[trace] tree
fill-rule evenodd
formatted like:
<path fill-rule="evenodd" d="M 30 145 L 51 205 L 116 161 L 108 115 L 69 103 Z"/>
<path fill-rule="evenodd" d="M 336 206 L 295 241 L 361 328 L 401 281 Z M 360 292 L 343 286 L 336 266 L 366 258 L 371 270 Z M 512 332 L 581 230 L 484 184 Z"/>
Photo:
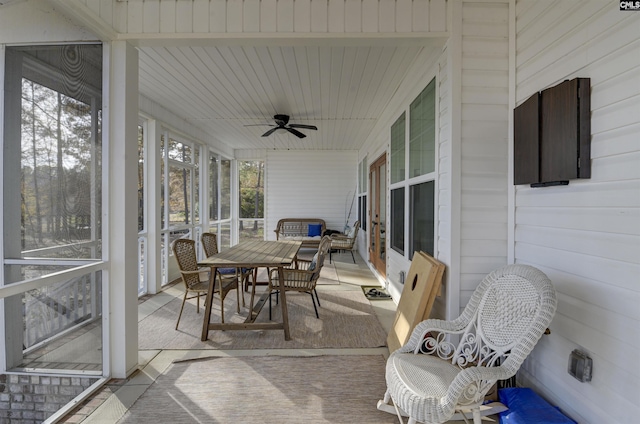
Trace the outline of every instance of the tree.
<path fill-rule="evenodd" d="M 263 182 L 264 162 L 260 161 L 244 161 L 239 163 L 239 183 L 240 191 L 239 195 L 240 203 L 240 218 L 264 218 L 264 191 Z M 254 220 L 254 231 L 258 231 L 258 220 Z M 240 221 L 241 228 L 242 230 L 242 221 Z"/>

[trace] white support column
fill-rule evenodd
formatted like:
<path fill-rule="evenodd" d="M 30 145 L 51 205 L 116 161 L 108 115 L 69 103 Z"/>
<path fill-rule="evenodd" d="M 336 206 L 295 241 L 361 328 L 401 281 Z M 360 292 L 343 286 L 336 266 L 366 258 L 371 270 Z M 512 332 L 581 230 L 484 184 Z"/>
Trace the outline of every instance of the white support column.
<path fill-rule="evenodd" d="M 461 170 L 462 163 L 461 158 L 461 149 L 462 137 L 461 133 L 462 111 L 462 2 L 451 2 L 449 12 L 449 18 L 451 33 L 448 48 L 449 75 L 451 99 L 450 124 L 451 150 L 449 154 L 451 159 L 450 168 L 451 205 L 450 252 L 450 259 L 447 284 L 446 315 L 445 319 L 449 320 L 454 319 L 460 315 L 461 263 Z"/>
<path fill-rule="evenodd" d="M 231 205 L 230 204 L 231 222 L 231 247 L 239 242 L 239 217 L 240 213 L 239 208 L 239 174 L 238 161 L 234 159 L 231 162 L 231 177 L 230 181 L 231 187 L 230 199 Z"/>
<path fill-rule="evenodd" d="M 104 221 L 108 223 L 108 262 L 110 337 L 110 367 L 113 378 L 125 378 L 136 369 L 138 362 L 138 326 L 137 309 L 138 303 L 137 280 L 137 157 L 138 93 L 138 51 L 125 41 L 113 41 L 110 47 L 107 117 L 106 123 L 108 148 L 108 215 Z"/>
<path fill-rule="evenodd" d="M 144 152 L 145 170 L 145 182 L 144 189 L 146 194 L 145 205 L 145 216 L 146 220 L 145 227 L 147 232 L 146 261 L 146 267 L 147 289 L 150 294 L 156 294 L 161 290 L 162 284 L 161 253 L 161 211 L 159 205 L 161 205 L 161 163 L 162 159 L 160 155 L 161 139 L 162 130 L 159 122 L 153 118 L 146 121 L 146 143 Z"/>

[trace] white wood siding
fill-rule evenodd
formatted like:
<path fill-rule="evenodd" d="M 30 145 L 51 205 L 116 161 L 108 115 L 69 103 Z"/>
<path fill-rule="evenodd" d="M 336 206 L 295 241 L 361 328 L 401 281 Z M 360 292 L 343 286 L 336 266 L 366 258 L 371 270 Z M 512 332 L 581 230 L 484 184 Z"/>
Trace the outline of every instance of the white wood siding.
<path fill-rule="evenodd" d="M 437 80 L 438 88 L 438 134 L 437 138 L 438 146 L 438 193 L 436 197 L 437 207 L 437 238 L 434 255 L 439 260 L 447 265 L 447 271 L 444 276 L 444 285 L 440 296 L 436 298 L 432 308 L 431 317 L 442 319 L 447 319 L 447 297 L 450 290 L 451 273 L 450 269 L 451 263 L 451 168 L 451 156 L 452 152 L 451 143 L 451 81 L 449 57 L 449 47 L 447 46 L 440 58 L 438 65 L 438 76 Z"/>
<path fill-rule="evenodd" d="M 640 417 L 640 367 L 637 362 L 640 345 L 640 158 L 640 29 L 640 12 L 619 12 L 619 1 L 555 2 L 518 1 L 517 8 L 516 104 L 520 103 L 537 91 L 575 77 L 591 77 L 592 178 L 588 180 L 572 180 L 568 186 L 532 189 L 527 186 L 517 186 L 515 200 L 515 261 L 539 267 L 552 279 L 558 292 L 558 309 L 551 327 L 551 335 L 543 338 L 519 374 L 521 383 L 532 387 L 580 423 L 629 423 Z M 569 352 L 579 347 L 593 358 L 594 374 L 591 383 L 580 383 L 566 373 Z"/>
<path fill-rule="evenodd" d="M 275 240 L 275 230 L 278 220 L 282 218 L 320 218 L 325 220 L 328 229 L 343 230 L 356 185 L 358 166 L 356 151 L 302 151 L 268 150 L 266 162 L 266 213 L 265 230 L 268 240 Z M 357 214 L 355 203 L 349 222 L 355 221 Z"/>
<path fill-rule="evenodd" d="M 313 33 L 379 33 L 442 32 L 446 31 L 448 0 L 143 0 L 81 0 L 91 12 L 98 16 L 118 32 L 132 34 L 167 33 Z"/>
<path fill-rule="evenodd" d="M 460 302 L 458 311 L 451 310 L 450 318 L 456 317 L 468 301 L 480 281 L 489 273 L 507 262 L 507 209 L 509 93 L 509 2 L 464 2 L 462 6 L 461 73 L 461 88 L 460 163 L 460 170 L 453 169 L 460 177 L 460 255 L 459 278 Z"/>
<path fill-rule="evenodd" d="M 0 6 L 0 43 L 12 44 L 47 43 L 70 40 L 79 41 L 95 41 L 95 35 L 90 31 L 72 22 L 66 17 L 60 13 L 47 2 L 35 5 L 31 2 L 22 2 L 22 3 Z"/>
<path fill-rule="evenodd" d="M 435 77 L 436 81 L 440 80 L 438 60 L 441 53 L 437 54 L 441 49 L 424 49 L 407 71 L 405 78 L 388 103 L 386 108 L 381 112 L 381 116 L 359 153 L 360 158 L 367 156 L 369 165 L 383 154 L 388 152 L 390 140 L 390 128 L 403 111 L 408 111 L 411 102 L 418 96 L 431 80 Z M 399 281 L 399 275 L 400 271 L 408 272 L 411 262 L 405 257 L 387 247 L 388 254 L 386 266 L 388 289 L 393 298 L 398 300 L 401 294 L 403 286 Z M 363 232 L 368 237 L 362 239 L 362 246 L 367 247 L 369 233 Z M 389 206 L 389 192 L 387 189 L 387 217 L 390 217 Z M 389 177 L 387 173 L 387 187 L 389 187 Z M 362 256 L 366 258 L 367 254 L 362 251 Z M 387 218 L 387 225 L 391 222 Z M 368 203 L 372 199 L 368 197 Z"/>

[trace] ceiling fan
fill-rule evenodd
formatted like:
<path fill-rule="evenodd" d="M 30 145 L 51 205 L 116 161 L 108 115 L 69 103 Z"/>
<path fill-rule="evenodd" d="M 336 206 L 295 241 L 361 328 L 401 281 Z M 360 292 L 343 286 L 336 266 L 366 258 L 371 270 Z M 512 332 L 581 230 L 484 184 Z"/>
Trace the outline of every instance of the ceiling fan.
<path fill-rule="evenodd" d="M 268 125 L 273 127 L 264 133 L 261 137 L 266 137 L 272 134 L 277 130 L 282 129 L 287 131 L 295 135 L 300 138 L 306 137 L 306 135 L 296 129 L 297 128 L 313 130 L 317 130 L 317 127 L 312 125 L 298 124 L 291 124 L 287 125 L 290 119 L 289 115 L 277 114 L 274 117 L 275 124 L 263 124 L 245 125 L 247 126 L 264 125 Z"/>

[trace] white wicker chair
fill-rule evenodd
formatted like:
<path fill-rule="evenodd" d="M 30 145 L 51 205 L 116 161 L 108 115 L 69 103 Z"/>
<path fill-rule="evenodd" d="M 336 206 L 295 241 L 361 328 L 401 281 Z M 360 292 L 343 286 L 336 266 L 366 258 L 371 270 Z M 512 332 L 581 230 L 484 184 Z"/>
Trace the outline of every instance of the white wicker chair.
<path fill-rule="evenodd" d="M 383 400 L 378 402 L 378 409 L 397 414 L 402 423 L 402 416 L 409 416 L 408 424 L 419 422 L 434 424 L 447 422 L 456 414 L 467 421 L 466 415 L 471 411 L 475 424 L 481 424 L 480 406 L 486 393 L 496 382 L 514 376 L 552 320 L 556 307 L 556 294 L 553 286 L 545 274 L 531 266 L 517 264 L 506 266 L 491 273 L 481 282 L 461 315 L 453 321 L 430 319 L 418 324 L 406 344 L 390 355 L 386 367 L 387 390 Z M 457 335 L 460 341 L 456 346 L 447 335 Z"/>

